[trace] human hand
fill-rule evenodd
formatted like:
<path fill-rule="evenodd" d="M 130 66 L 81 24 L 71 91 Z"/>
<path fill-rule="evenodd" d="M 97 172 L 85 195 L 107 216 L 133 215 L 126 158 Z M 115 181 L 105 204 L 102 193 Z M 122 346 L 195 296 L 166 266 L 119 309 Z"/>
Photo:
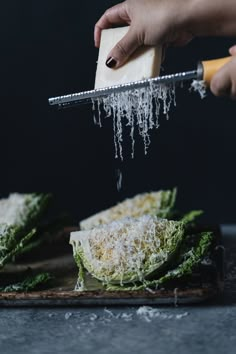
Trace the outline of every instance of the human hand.
<path fill-rule="evenodd" d="M 228 96 L 235 100 L 236 100 L 236 45 L 232 47 L 231 47 L 229 51 L 232 56 L 232 57 L 231 61 L 224 65 L 213 77 L 211 81 L 210 88 L 213 94 L 217 96 Z"/>
<path fill-rule="evenodd" d="M 114 68 L 121 66 L 138 47 L 145 45 L 149 46 L 160 45 L 165 49 L 168 45 L 185 45 L 195 36 L 236 36 L 236 4 L 235 0 L 199 0 L 127 0 L 107 10 L 97 23 L 94 32 L 95 46 L 100 47 L 101 30 L 116 26 L 129 25 L 130 29 L 126 35 L 111 51 L 108 56 L 107 65 Z"/>
<path fill-rule="evenodd" d="M 164 48 L 169 45 L 184 45 L 190 41 L 194 36 L 186 29 L 181 25 L 185 22 L 183 17 L 187 9 L 186 0 L 127 0 L 107 10 L 95 26 L 94 34 L 95 46 L 99 48 L 102 29 L 123 25 L 129 25 L 130 29 L 124 38 L 112 49 L 107 58 L 107 65 L 116 68 L 120 67 L 138 47 L 145 45 L 150 46 L 158 44 L 162 45 Z"/>

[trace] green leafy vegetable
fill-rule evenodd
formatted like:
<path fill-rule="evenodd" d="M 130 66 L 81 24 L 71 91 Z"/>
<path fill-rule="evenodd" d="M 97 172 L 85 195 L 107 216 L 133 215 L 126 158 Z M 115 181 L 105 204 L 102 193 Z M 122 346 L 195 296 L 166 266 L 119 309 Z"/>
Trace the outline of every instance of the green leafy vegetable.
<path fill-rule="evenodd" d="M 195 210 L 191 211 L 187 213 L 181 217 L 181 221 L 185 223 L 191 223 L 195 222 L 196 219 L 203 214 L 203 211 L 201 210 Z"/>
<path fill-rule="evenodd" d="M 175 188 L 172 190 L 162 190 L 154 192 L 139 194 L 132 198 L 127 199 L 108 209 L 98 213 L 80 222 L 80 230 L 89 230 L 101 225 L 110 223 L 114 221 L 117 221 L 126 217 L 132 217 L 136 218 L 146 214 L 160 217 L 169 219 L 172 215 L 176 199 L 177 189 Z"/>
<path fill-rule="evenodd" d="M 138 285 L 118 286 L 108 285 L 107 290 L 117 291 L 120 290 L 125 290 L 129 291 L 133 290 L 144 290 L 148 288 L 157 288 L 164 285 L 169 282 L 175 280 L 185 278 L 190 275 L 192 275 L 194 270 L 199 266 L 202 261 L 208 254 L 210 250 L 214 237 L 213 233 L 209 232 L 205 232 L 198 235 L 193 236 L 197 241 L 195 245 L 189 249 L 186 249 L 184 254 L 181 255 L 182 261 L 176 268 L 170 270 L 163 276 L 156 280 L 146 281 L 142 284 Z"/>
<path fill-rule="evenodd" d="M 49 282 L 52 278 L 52 276 L 48 273 L 42 273 L 35 276 L 27 277 L 24 281 L 9 285 L 8 286 L 0 287 L 0 292 L 26 292 L 30 291 L 35 290 L 43 285 L 44 285 Z"/>
<path fill-rule="evenodd" d="M 177 188 L 172 189 L 174 190 L 161 191 L 161 200 L 160 207 L 159 211 L 157 208 L 155 215 L 161 218 L 165 218 L 169 219 L 171 216 L 173 212 L 176 200 L 177 192 Z"/>
<path fill-rule="evenodd" d="M 121 285 L 132 282 L 142 282 L 163 273 L 175 260 L 185 237 L 185 224 L 181 222 L 167 220 L 148 215 L 145 215 L 139 218 L 128 218 L 88 231 L 81 231 L 73 233 L 70 241 L 73 247 L 75 259 L 80 270 L 84 268 L 97 279 L 101 281 L 105 284 L 117 284 Z M 83 278 L 84 272 L 80 271 L 80 283 L 83 283 Z"/>
<path fill-rule="evenodd" d="M 106 225 L 102 225 L 91 230 L 87 230 L 71 233 L 70 243 L 73 247 L 74 257 L 79 269 L 79 275 L 76 290 L 87 290 L 86 277 L 87 272 L 102 284 L 105 289 L 110 290 L 138 290 L 150 288 L 154 289 L 158 287 L 169 283 L 174 280 L 185 278 L 189 275 L 193 274 L 194 269 L 200 264 L 208 253 L 214 242 L 214 235 L 210 232 L 205 232 L 198 234 L 192 234 L 193 227 L 196 217 L 202 214 L 202 211 L 192 211 L 183 216 L 181 221 L 176 221 L 159 218 L 151 215 L 144 215 L 138 218 L 125 218 Z"/>
<path fill-rule="evenodd" d="M 47 207 L 50 197 L 48 194 L 23 194 L 13 193 L 8 198 L 0 200 L 0 269 L 7 263 L 11 261 L 15 256 L 20 254 L 31 240 L 36 233 L 35 226 L 36 228 L 43 214 Z"/>
<path fill-rule="evenodd" d="M 6 252 L 5 252 L 4 256 L 1 257 L 0 262 L 0 269 L 3 268 L 4 265 L 12 261 L 14 257 L 21 253 L 24 249 L 25 246 L 29 243 L 32 238 L 36 233 L 36 229 L 33 229 L 24 237 L 20 240 L 18 244 L 11 249 Z"/>

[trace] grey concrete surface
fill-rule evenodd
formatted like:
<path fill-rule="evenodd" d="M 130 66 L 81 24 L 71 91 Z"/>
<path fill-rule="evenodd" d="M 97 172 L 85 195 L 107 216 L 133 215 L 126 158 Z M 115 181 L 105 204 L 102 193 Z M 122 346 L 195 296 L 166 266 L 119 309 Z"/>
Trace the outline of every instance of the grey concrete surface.
<path fill-rule="evenodd" d="M 43 353 L 116 354 L 152 354 L 156 353 L 207 354 L 232 354 L 236 352 L 236 226 L 228 226 L 223 228 L 224 242 L 227 249 L 227 277 L 224 296 L 220 299 L 200 306 L 147 308 L 143 311 L 139 308 L 91 308 L 5 309 L 0 309 L 0 354 L 27 353 L 34 354 Z"/>

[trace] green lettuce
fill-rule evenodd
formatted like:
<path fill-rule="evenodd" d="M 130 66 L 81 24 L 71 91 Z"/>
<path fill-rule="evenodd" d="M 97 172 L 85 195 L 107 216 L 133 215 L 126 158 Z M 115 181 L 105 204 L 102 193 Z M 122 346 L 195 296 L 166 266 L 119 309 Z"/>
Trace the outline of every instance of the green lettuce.
<path fill-rule="evenodd" d="M 162 287 L 171 282 L 178 280 L 183 280 L 192 275 L 193 273 L 201 263 L 205 257 L 209 255 L 214 238 L 214 234 L 211 232 L 204 232 L 196 235 L 192 235 L 192 238 L 196 241 L 194 245 L 190 248 L 186 247 L 183 248 L 185 253 L 180 253 L 180 257 L 181 261 L 176 267 L 169 270 L 164 275 L 157 279 L 146 281 L 142 284 L 136 285 L 129 284 L 128 286 L 116 286 L 110 285 L 106 287 L 106 290 L 116 291 L 121 290 L 132 291 L 136 290 L 155 289 Z"/>
<path fill-rule="evenodd" d="M 202 213 L 199 211 L 194 211 L 185 215 L 181 221 L 176 221 L 159 218 L 149 215 L 145 215 L 139 218 L 127 218 L 89 230 L 76 232 L 71 234 L 70 242 L 73 247 L 73 252 L 75 260 L 79 269 L 78 281 L 76 290 L 88 290 L 87 281 L 87 274 L 89 274 L 107 290 L 138 290 L 150 288 L 155 289 L 177 279 L 183 279 L 192 274 L 197 267 L 204 259 L 209 252 L 214 240 L 214 235 L 210 232 L 205 232 L 197 234 L 192 234 L 192 227 L 194 220 Z"/>
<path fill-rule="evenodd" d="M 52 276 L 48 273 L 41 273 L 35 276 L 28 277 L 24 280 L 23 281 L 12 284 L 2 287 L 0 287 L 0 292 L 6 292 L 4 293 L 11 292 L 28 292 L 34 290 L 35 290 L 43 285 L 43 286 L 47 283 L 52 279 Z"/>
<path fill-rule="evenodd" d="M 41 225 L 42 219 L 51 199 L 51 195 L 47 194 L 23 194 L 13 193 L 8 198 L 0 200 L 0 270 L 7 264 L 13 262 L 15 258 L 31 250 L 41 244 L 42 240 L 41 234 L 45 227 Z M 34 290 L 48 282 L 52 277 L 47 273 L 42 273 L 32 276 L 28 276 L 23 280 L 19 282 L 2 286 L 0 288 L 0 292 L 22 292 Z"/>
<path fill-rule="evenodd" d="M 173 221 L 159 218 L 149 215 L 145 215 L 139 218 L 128 218 L 106 225 L 101 226 L 96 229 L 72 233 L 70 241 L 73 247 L 74 257 L 79 269 L 78 288 L 85 289 L 86 285 L 85 277 L 87 270 L 93 277 L 102 282 L 105 287 L 118 284 L 122 289 L 126 284 L 135 283 L 140 283 L 144 284 L 150 280 L 157 279 L 165 274 L 171 267 L 177 263 L 180 256 L 182 245 L 185 244 L 186 232 L 188 224 L 180 221 Z"/>
<path fill-rule="evenodd" d="M 9 198 L 0 200 L 0 268 L 2 268 L 6 263 L 11 262 L 14 257 L 21 254 L 24 249 L 36 234 L 36 229 L 48 205 L 50 198 L 50 194 L 19 194 L 15 193 L 10 195 Z"/>
<path fill-rule="evenodd" d="M 10 249 L 8 249 L 0 259 L 0 269 L 4 267 L 4 265 L 12 261 L 16 256 L 21 254 L 22 253 L 24 249 L 35 235 L 36 233 L 36 229 L 33 229 L 20 240 L 15 246 Z"/>
<path fill-rule="evenodd" d="M 172 190 L 161 191 L 161 199 L 160 208 L 156 210 L 156 211 L 155 215 L 161 218 L 167 218 L 167 219 L 171 218 L 175 206 L 177 194 L 177 188 L 175 188 Z"/>

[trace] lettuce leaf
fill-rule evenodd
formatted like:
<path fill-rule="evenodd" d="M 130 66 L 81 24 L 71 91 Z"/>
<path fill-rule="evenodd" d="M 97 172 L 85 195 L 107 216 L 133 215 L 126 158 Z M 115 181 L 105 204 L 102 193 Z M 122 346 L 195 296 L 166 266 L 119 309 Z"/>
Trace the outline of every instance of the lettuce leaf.
<path fill-rule="evenodd" d="M 174 210 L 175 205 L 176 201 L 177 193 L 177 188 L 175 188 L 172 190 L 161 191 L 161 203 L 160 208 L 161 209 L 157 210 L 156 215 L 157 216 L 161 218 L 165 218 L 170 219 Z"/>
<path fill-rule="evenodd" d="M 44 285 L 49 282 L 52 278 L 52 276 L 48 273 L 42 273 L 35 276 L 28 277 L 24 280 L 22 282 L 18 282 L 14 284 L 12 284 L 2 287 L 0 287 L 0 292 L 6 292 L 4 293 L 11 292 L 26 292 L 35 290 L 43 285 Z"/>
<path fill-rule="evenodd" d="M 16 244 L 13 248 L 6 250 L 5 249 L 4 256 L 3 254 L 0 258 L 0 269 L 4 267 L 4 265 L 10 262 L 12 262 L 13 259 L 23 251 L 26 246 L 36 234 L 36 229 L 33 229 Z"/>
<path fill-rule="evenodd" d="M 0 268 L 13 259 L 13 257 L 20 254 L 36 233 L 35 227 L 37 226 L 48 205 L 51 195 L 47 194 L 20 194 L 16 193 L 10 195 L 8 198 L 0 200 Z"/>

